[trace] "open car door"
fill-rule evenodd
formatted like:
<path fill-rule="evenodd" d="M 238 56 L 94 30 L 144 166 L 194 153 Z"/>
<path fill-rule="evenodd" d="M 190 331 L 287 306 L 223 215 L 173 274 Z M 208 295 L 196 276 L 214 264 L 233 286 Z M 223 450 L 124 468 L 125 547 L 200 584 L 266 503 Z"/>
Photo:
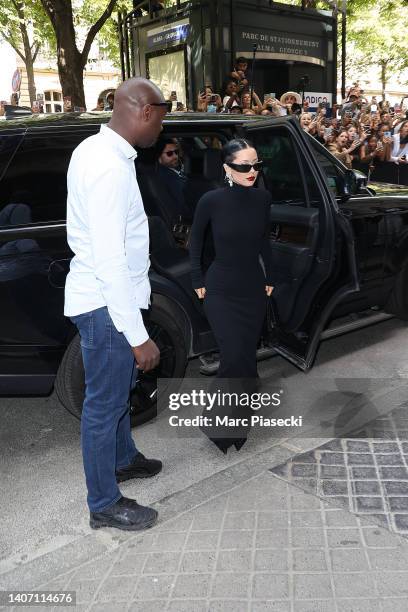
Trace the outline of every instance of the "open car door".
<path fill-rule="evenodd" d="M 259 158 L 264 161 L 264 170 L 258 181 L 258 187 L 269 190 L 272 196 L 270 238 L 272 265 L 274 272 L 274 288 L 272 296 L 273 316 L 268 326 L 269 339 L 277 352 L 303 370 L 309 370 L 316 354 L 321 333 L 328 321 L 335 305 L 349 293 L 359 289 L 355 258 L 353 236 L 350 225 L 339 209 L 324 176 L 296 118 L 283 118 L 254 123 L 246 128 L 247 135 L 257 150 Z"/>

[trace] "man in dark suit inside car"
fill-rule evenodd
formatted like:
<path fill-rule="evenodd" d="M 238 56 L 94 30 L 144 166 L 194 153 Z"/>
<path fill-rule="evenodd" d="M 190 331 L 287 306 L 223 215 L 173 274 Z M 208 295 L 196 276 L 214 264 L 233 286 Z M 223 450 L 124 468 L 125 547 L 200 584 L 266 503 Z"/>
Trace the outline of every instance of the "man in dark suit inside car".
<path fill-rule="evenodd" d="M 192 212 L 185 200 L 185 192 L 186 178 L 181 167 L 179 143 L 176 139 L 167 137 L 160 137 L 156 146 L 157 162 L 157 170 L 160 180 L 165 187 L 167 193 L 166 204 L 168 214 L 175 222 L 182 218 L 189 221 L 192 217 Z"/>

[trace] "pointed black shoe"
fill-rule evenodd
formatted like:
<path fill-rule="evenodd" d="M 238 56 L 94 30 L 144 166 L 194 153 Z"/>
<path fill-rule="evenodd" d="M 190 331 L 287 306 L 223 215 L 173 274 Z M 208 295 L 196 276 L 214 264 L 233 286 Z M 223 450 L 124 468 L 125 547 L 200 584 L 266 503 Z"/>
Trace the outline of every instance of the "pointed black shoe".
<path fill-rule="evenodd" d="M 90 528 L 95 529 L 106 527 L 111 527 L 128 531 L 138 531 L 152 527 L 157 521 L 158 515 L 157 511 L 152 508 L 139 505 L 135 500 L 123 497 L 109 508 L 101 512 L 90 512 Z"/>
<path fill-rule="evenodd" d="M 124 467 L 116 471 L 116 479 L 118 483 L 135 478 L 149 478 L 154 476 L 162 470 L 162 463 L 160 460 L 152 459 L 147 459 L 140 451 L 135 457 L 130 465 Z"/>
<path fill-rule="evenodd" d="M 233 440 L 233 443 L 237 451 L 239 451 L 246 442 L 247 440 L 247 438 L 239 438 L 241 439 L 237 439 Z"/>
<path fill-rule="evenodd" d="M 234 441 L 228 438 L 208 438 L 215 446 L 225 454 L 227 454 L 228 449 L 232 446 L 233 442 Z"/>

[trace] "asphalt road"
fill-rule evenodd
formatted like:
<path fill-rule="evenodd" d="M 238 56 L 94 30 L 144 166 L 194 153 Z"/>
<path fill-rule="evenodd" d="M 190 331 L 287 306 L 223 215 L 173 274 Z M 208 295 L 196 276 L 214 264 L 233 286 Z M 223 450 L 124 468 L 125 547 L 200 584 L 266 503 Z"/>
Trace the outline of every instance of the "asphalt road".
<path fill-rule="evenodd" d="M 0 398 L 1 425 L 0 434 L 0 481 L 2 494 L 0 532 L 0 571 L 6 571 L 30 558 L 55 549 L 80 537 L 89 530 L 79 439 L 79 424 L 58 402 L 54 394 L 47 398 Z M 345 381 L 356 381 L 357 396 L 371 385 L 375 392 L 369 398 L 381 395 L 381 406 L 390 411 L 396 402 L 402 403 L 406 393 L 400 391 L 408 376 L 407 350 L 408 342 L 408 326 L 401 321 L 391 320 L 322 343 L 314 368 L 306 375 L 278 356 L 260 363 L 260 376 L 274 381 L 281 381 L 300 398 L 312 393 L 324 380 L 335 389 L 343 388 Z M 136 497 L 140 503 L 151 503 L 198 482 L 234 463 L 245 461 L 249 456 L 267 449 L 281 440 L 253 434 L 239 454 L 234 450 L 225 457 L 203 437 L 189 439 L 162 437 L 156 422 L 151 422 L 133 431 L 138 447 L 149 456 L 163 458 L 165 465 L 163 473 L 151 480 L 130 482 L 122 484 L 122 492 L 129 497 Z M 325 416 L 335 402 L 335 392 L 326 395 L 313 406 L 323 427 L 321 437 L 329 438 L 339 434 L 337 430 L 325 429 Z M 305 448 L 318 445 L 319 441 L 290 439 L 294 447 Z M 190 363 L 187 373 L 189 377 L 198 377 L 198 360 Z"/>

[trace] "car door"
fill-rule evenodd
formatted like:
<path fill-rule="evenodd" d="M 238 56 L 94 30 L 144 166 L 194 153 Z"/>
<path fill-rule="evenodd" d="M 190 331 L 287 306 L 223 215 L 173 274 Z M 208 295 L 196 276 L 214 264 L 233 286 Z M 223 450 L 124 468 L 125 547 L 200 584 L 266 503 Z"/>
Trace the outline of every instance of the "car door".
<path fill-rule="evenodd" d="M 335 197 L 340 210 L 349 220 L 353 230 L 359 273 L 359 280 L 363 295 L 370 295 L 370 303 L 380 303 L 379 295 L 382 290 L 384 279 L 384 272 L 386 241 L 386 222 L 387 208 L 383 206 L 381 200 L 373 197 L 366 188 L 348 198 L 344 198 L 344 188 L 346 168 L 332 156 L 330 152 L 312 137 L 308 137 L 308 141 L 312 146 L 314 154 Z"/>
<path fill-rule="evenodd" d="M 66 174 L 72 152 L 79 142 L 92 133 L 88 129 L 69 127 L 49 127 L 29 128 L 3 175 L 0 184 L 0 338 L 1 378 L 27 374 L 30 390 L 41 390 L 53 379 L 55 365 L 69 338 L 70 326 L 63 313 L 65 278 L 72 255 L 66 241 Z"/>
<path fill-rule="evenodd" d="M 273 313 L 274 322 L 269 331 L 271 341 L 277 352 L 304 370 L 310 369 L 317 350 L 320 335 L 335 305 L 349 293 L 358 290 L 358 281 L 352 231 L 346 218 L 342 215 L 300 128 L 296 118 L 270 120 L 254 123 L 246 128 L 247 135 L 258 151 L 258 155 L 265 163 L 259 186 L 271 191 L 272 203 L 270 215 L 270 245 L 272 264 L 274 270 Z"/>

